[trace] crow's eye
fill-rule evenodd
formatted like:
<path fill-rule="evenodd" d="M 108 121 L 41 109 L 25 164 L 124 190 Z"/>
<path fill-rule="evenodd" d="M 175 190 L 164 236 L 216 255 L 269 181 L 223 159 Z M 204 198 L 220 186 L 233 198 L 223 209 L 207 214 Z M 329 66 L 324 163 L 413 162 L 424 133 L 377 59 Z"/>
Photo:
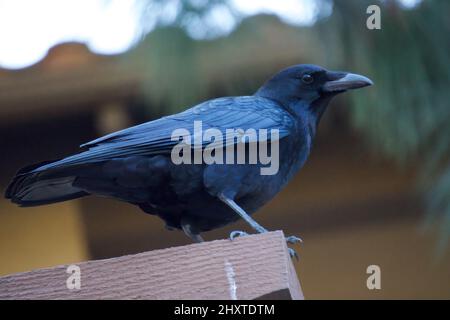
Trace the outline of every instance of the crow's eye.
<path fill-rule="evenodd" d="M 314 78 L 309 74 L 305 74 L 304 76 L 303 74 L 302 81 L 306 84 L 311 84 L 314 80 Z"/>

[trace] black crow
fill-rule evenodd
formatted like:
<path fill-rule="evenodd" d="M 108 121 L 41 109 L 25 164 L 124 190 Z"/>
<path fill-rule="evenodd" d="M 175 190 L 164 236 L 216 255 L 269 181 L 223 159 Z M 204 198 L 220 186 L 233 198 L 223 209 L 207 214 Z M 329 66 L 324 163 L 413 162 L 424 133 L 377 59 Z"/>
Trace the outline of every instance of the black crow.
<path fill-rule="evenodd" d="M 56 161 L 40 163 L 21 169 L 7 188 L 5 196 L 21 206 L 36 206 L 73 199 L 92 194 L 110 197 L 137 205 L 147 213 L 157 215 L 165 221 L 168 228 L 181 229 L 195 241 L 203 241 L 199 233 L 221 227 L 242 218 L 258 232 L 262 233 L 268 231 L 252 219 L 251 215 L 276 195 L 290 180 L 304 164 L 310 153 L 319 121 L 331 99 L 338 94 L 348 90 L 372 85 L 371 80 L 363 76 L 345 72 L 333 72 L 314 65 L 296 65 L 281 71 L 268 80 L 254 95 L 213 99 L 202 103 L 183 112 L 139 125 L 110 134 L 82 145 L 86 151 Z M 240 143 L 248 153 L 260 151 L 265 147 L 259 143 L 266 143 L 265 149 L 278 145 L 278 149 L 271 150 L 272 160 L 278 161 L 274 171 L 264 175 L 262 169 L 268 165 L 259 161 L 251 163 L 246 158 L 240 164 L 234 154 L 226 161 L 206 162 L 203 158 L 191 164 L 186 161 L 177 164 L 181 156 L 190 159 L 209 148 L 194 124 L 200 121 L 202 130 L 214 129 L 215 139 L 208 140 L 218 148 L 211 152 L 235 150 Z M 271 134 L 249 136 L 247 130 L 262 131 L 266 128 Z M 237 136 L 228 137 L 227 130 L 239 129 Z M 292 236 L 286 240 L 291 243 L 300 242 L 299 238 Z M 244 233 L 237 230 L 231 234 L 231 238 Z M 256 143 L 256 150 L 249 146 Z"/>

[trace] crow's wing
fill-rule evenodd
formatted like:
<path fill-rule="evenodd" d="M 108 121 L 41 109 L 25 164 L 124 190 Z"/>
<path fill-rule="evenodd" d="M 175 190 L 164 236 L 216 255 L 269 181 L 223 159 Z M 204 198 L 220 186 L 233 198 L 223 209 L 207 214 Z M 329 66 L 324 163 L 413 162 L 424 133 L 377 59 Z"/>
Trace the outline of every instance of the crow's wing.
<path fill-rule="evenodd" d="M 65 158 L 61 160 L 38 168 L 33 171 L 39 171 L 55 167 L 75 165 L 92 162 L 103 161 L 115 158 L 134 155 L 150 155 L 171 153 L 172 148 L 180 142 L 171 138 L 175 129 L 184 129 L 194 138 L 194 121 L 202 121 L 202 131 L 212 128 L 220 130 L 224 138 L 223 145 L 235 143 L 237 139 L 225 140 L 227 129 L 241 129 L 246 130 L 252 128 L 256 130 L 265 129 L 269 131 L 276 128 L 279 132 L 279 139 L 288 136 L 295 124 L 290 115 L 274 101 L 260 97 L 252 96 L 243 97 L 230 97 L 214 99 L 200 104 L 183 112 L 122 130 L 102 137 L 82 145 L 80 147 L 89 147 L 87 151 Z"/>

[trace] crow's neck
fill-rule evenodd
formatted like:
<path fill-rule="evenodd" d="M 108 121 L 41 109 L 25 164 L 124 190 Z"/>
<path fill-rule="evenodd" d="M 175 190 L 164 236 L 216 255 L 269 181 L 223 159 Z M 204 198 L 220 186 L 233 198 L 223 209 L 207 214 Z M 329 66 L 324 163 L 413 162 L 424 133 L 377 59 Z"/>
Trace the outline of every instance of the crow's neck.
<path fill-rule="evenodd" d="M 311 137 L 314 138 L 316 134 L 318 125 L 331 99 L 336 95 L 335 93 L 323 95 L 318 94 L 309 96 L 312 101 L 307 101 L 294 95 L 285 94 L 281 94 L 277 91 L 277 87 L 264 85 L 254 95 L 269 99 L 276 102 L 294 116 L 308 131 Z"/>
<path fill-rule="evenodd" d="M 319 123 L 332 97 L 331 95 L 326 97 L 322 97 L 316 100 L 311 103 L 302 101 L 299 101 L 291 103 L 287 106 L 288 111 L 295 116 L 298 120 L 308 131 L 312 139 L 315 137 Z"/>

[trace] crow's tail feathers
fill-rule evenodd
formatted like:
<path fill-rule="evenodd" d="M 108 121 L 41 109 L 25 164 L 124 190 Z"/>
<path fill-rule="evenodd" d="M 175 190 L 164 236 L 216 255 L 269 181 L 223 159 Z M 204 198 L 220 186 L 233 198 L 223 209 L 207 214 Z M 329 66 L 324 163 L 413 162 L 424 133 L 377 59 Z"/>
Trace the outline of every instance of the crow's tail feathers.
<path fill-rule="evenodd" d="M 36 169 L 53 161 L 48 161 L 21 168 L 13 179 L 5 191 L 5 197 L 18 205 L 26 207 L 42 205 L 69 200 L 81 197 L 88 195 L 88 193 L 72 185 L 77 176 L 69 174 L 71 170 L 58 169 L 54 170 L 34 171 Z"/>

